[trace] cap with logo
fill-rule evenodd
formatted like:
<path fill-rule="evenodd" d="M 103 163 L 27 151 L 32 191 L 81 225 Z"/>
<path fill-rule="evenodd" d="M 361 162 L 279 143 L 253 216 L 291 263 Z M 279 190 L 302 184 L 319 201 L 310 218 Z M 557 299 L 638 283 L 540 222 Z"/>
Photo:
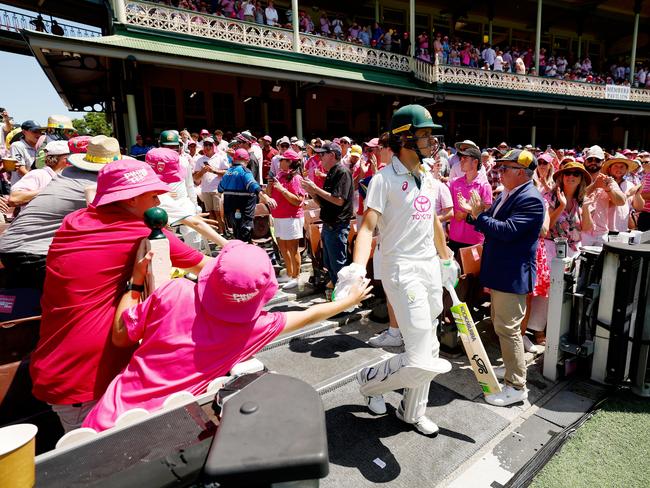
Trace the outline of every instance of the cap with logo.
<path fill-rule="evenodd" d="M 150 166 L 163 182 L 168 183 L 173 183 L 182 181 L 185 175 L 185 170 L 180 164 L 180 158 L 177 151 L 169 148 L 162 147 L 158 148 L 154 148 L 148 151 L 145 157 L 145 162 Z"/>
<path fill-rule="evenodd" d="M 320 148 L 314 148 L 314 152 L 320 154 L 327 153 L 331 152 L 336 154 L 338 159 L 340 159 L 342 154 L 342 150 L 339 144 L 334 142 L 326 143 Z"/>
<path fill-rule="evenodd" d="M 178 146 L 180 143 L 180 138 L 179 133 L 175 130 L 165 130 L 161 132 L 159 142 L 161 146 Z"/>
<path fill-rule="evenodd" d="M 526 150 L 515 149 L 509 151 L 503 156 L 495 161 L 498 162 L 513 162 L 517 164 L 523 168 L 534 170 L 537 166 L 537 162 L 535 156 L 531 152 Z"/>
<path fill-rule="evenodd" d="M 401 107 L 393 113 L 390 129 L 392 134 L 397 134 L 408 131 L 415 132 L 415 130 L 423 128 L 433 128 L 437 129 L 442 128 L 442 126 L 435 124 L 429 111 L 424 106 L 413 104 Z"/>

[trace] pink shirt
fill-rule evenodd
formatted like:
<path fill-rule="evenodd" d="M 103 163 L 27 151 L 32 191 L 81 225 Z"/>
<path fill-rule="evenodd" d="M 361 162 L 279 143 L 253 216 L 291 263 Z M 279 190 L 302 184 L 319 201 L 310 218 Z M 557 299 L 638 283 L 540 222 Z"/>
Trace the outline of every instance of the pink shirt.
<path fill-rule="evenodd" d="M 54 179 L 58 177 L 56 173 L 49 167 L 45 166 L 44 168 L 31 170 L 17 182 L 13 184 L 11 190 L 13 191 L 17 190 L 24 191 L 39 191 L 43 189 Z"/>
<path fill-rule="evenodd" d="M 211 380 L 227 374 L 234 365 L 259 351 L 282 331 L 286 323 L 286 313 L 263 312 L 253 323 L 232 323 L 222 322 L 205 313 L 201 307 L 196 291 L 197 285 L 186 279 L 175 279 L 158 288 L 147 300 L 125 311 L 123 317 L 129 338 L 133 341 L 142 340 L 123 372 L 115 377 L 98 403 L 84 420 L 83 426 L 101 430 L 112 427 L 117 417 L 125 411 L 137 407 L 152 411 L 161 407 L 165 399 L 174 392 L 187 391 L 196 395 L 204 392 Z"/>
<path fill-rule="evenodd" d="M 142 220 L 114 205 L 81 209 L 66 216 L 49 249 L 43 295 L 41 300 L 42 316 L 39 341 L 31 357 L 30 369 L 34 395 L 41 400 L 54 404 L 70 404 L 99 399 L 111 381 L 127 364 L 134 348 L 115 347 L 111 341 L 111 330 L 117 304 L 131 275 L 139 241 L 151 233 Z M 204 255 L 182 243 L 174 234 L 164 230 L 169 242 L 172 265 L 183 268 L 190 268 L 200 263 Z"/>
<path fill-rule="evenodd" d="M 593 223 L 593 228 L 590 233 L 594 235 L 606 234 L 610 229 L 610 214 L 609 210 L 610 202 L 609 193 L 601 188 L 596 188 L 594 191 L 594 205 L 592 213 L 591 211 L 591 216 Z"/>
<path fill-rule="evenodd" d="M 457 195 L 459 191 L 465 199 L 469 200 L 471 191 L 476 190 L 484 203 L 488 206 L 492 204 L 492 190 L 489 182 L 482 175 L 478 174 L 469 184 L 464 176 L 458 178 L 452 181 L 450 187 L 450 191 L 453 201 L 454 211 L 460 211 L 458 204 Z M 454 241 L 470 245 L 482 243 L 484 239 L 483 234 L 475 230 L 474 226 L 470 225 L 464 220 L 460 221 L 453 217 L 450 221 L 449 234 L 449 238 Z"/>
<path fill-rule="evenodd" d="M 288 182 L 288 172 L 281 171 L 277 176 L 273 186 L 271 196 L 277 203 L 277 207 L 271 211 L 274 218 L 299 218 L 303 217 L 303 210 L 302 205 L 298 206 L 291 204 L 276 187 L 279 183 L 290 192 L 298 196 L 304 197 L 306 193 L 301 185 L 302 178 L 299 174 L 295 174 L 292 179 Z"/>
<path fill-rule="evenodd" d="M 313 156 L 307 160 L 305 166 L 309 179 L 313 181 L 318 187 L 323 188 L 325 177 L 316 176 L 315 171 L 317 168 L 321 173 L 326 173 L 323 168 L 320 158 L 320 156 Z"/>

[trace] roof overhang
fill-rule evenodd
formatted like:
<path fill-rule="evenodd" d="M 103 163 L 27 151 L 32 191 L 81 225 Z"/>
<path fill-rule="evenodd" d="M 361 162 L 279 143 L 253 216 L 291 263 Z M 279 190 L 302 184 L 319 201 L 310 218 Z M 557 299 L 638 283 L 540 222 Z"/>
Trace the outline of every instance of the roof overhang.
<path fill-rule="evenodd" d="M 92 38 L 68 38 L 30 31 L 22 31 L 34 55 L 57 91 L 68 107 L 77 108 L 88 104 L 93 91 L 102 85 L 110 59 L 115 59 L 180 69 L 228 74 L 238 76 L 305 82 L 323 86 L 343 88 L 358 91 L 410 96 L 422 98 L 434 98 L 430 87 L 424 87 L 404 73 L 387 73 L 381 70 L 358 68 L 330 63 L 326 64 L 317 58 L 310 63 L 300 58 L 295 59 L 271 53 L 248 53 L 225 46 L 176 42 L 166 38 L 136 37 L 121 34 Z M 92 58 L 97 67 L 92 74 L 86 73 L 84 77 L 79 62 Z"/>

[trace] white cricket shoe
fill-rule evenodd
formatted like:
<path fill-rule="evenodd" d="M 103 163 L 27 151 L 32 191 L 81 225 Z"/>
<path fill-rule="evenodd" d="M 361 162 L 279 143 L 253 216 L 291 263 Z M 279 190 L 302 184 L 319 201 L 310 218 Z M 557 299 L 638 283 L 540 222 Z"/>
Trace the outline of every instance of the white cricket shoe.
<path fill-rule="evenodd" d="M 393 335 L 388 331 L 391 329 L 387 329 L 379 335 L 370 339 L 368 343 L 370 346 L 379 348 L 384 347 L 397 347 L 403 345 L 403 340 L 401 334 L 397 328 L 397 335 Z"/>
<path fill-rule="evenodd" d="M 485 401 L 489 404 L 496 406 L 508 406 L 517 403 L 522 402 L 528 398 L 528 391 L 525 387 L 520 390 L 518 390 L 511 386 L 506 385 L 500 393 L 485 396 Z"/>
<path fill-rule="evenodd" d="M 366 404 L 370 411 L 378 415 L 384 415 L 387 411 L 385 401 L 382 394 L 377 396 L 364 396 L 364 400 Z M 356 379 L 359 385 L 364 385 L 367 381 L 367 377 L 368 371 L 372 368 L 363 368 L 357 372 Z"/>
<path fill-rule="evenodd" d="M 284 284 L 283 283 L 282 290 L 289 290 L 298 287 L 299 283 L 297 279 L 291 279 Z"/>
<path fill-rule="evenodd" d="M 411 424 L 421 433 L 425 435 L 435 435 L 439 432 L 439 428 L 436 423 L 427 417 L 423 415 Z M 402 406 L 400 402 L 400 405 L 396 411 L 397 418 L 405 422 L 403 414 Z"/>
<path fill-rule="evenodd" d="M 544 346 L 541 346 L 533 344 L 529 337 L 527 335 L 523 335 L 522 338 L 523 343 L 525 351 L 528 352 L 535 354 L 540 354 L 544 352 Z"/>

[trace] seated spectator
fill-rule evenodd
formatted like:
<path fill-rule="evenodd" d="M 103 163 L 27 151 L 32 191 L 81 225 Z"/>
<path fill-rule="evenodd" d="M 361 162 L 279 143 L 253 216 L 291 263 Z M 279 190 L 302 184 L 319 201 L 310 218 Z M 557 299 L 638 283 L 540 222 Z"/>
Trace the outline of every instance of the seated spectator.
<path fill-rule="evenodd" d="M 29 172 L 16 183 L 12 187 L 8 202 L 8 205 L 14 207 L 25 205 L 35 198 L 52 180 L 58 178 L 60 174 L 67 165 L 67 158 L 70 153 L 67 141 L 60 140 L 51 142 L 46 145 L 45 150 L 46 155 L 45 162 L 46 167 L 39 169 L 35 169 Z"/>
<path fill-rule="evenodd" d="M 30 370 L 35 397 L 52 405 L 66 431 L 77 428 L 112 380 L 127 365 L 134 348 L 117 348 L 108 340 L 119 297 L 124 289 L 134 285 L 128 281 L 135 260 L 139 242 L 151 233 L 143 220 L 144 211 L 159 204 L 158 195 L 171 189 L 160 180 L 146 163 L 133 160 L 119 160 L 104 165 L 98 174 L 96 195 L 91 205 L 66 216 L 49 249 L 46 276 L 42 299 L 42 318 L 39 341 L 31 357 Z M 169 242 L 172 265 L 198 273 L 209 259 L 182 243 L 172 232 L 162 229 Z"/>
<path fill-rule="evenodd" d="M 224 214 L 228 226 L 233 229 L 234 238 L 248 243 L 252 238 L 253 222 L 258 198 L 272 210 L 277 207 L 277 203 L 263 192 L 261 187 L 255 179 L 250 169 L 246 167 L 250 159 L 248 150 L 241 148 L 235 151 L 232 165 L 225 173 L 218 186 L 218 192 L 223 194 Z"/>
<path fill-rule="evenodd" d="M 315 305 L 304 311 L 282 312 L 269 312 L 262 310 L 278 289 L 273 266 L 263 249 L 232 240 L 213 262 L 202 271 L 196 284 L 184 279 L 172 280 L 158 289 L 142 303 L 138 303 L 140 293 L 128 290 L 122 297 L 117 308 L 113 325 L 112 342 L 130 351 L 136 347 L 133 357 L 123 372 L 114 379 L 99 402 L 87 416 L 83 426 L 102 430 L 112 427 L 119 414 L 136 407 L 152 410 L 159 408 L 170 394 L 181 390 L 200 395 L 212 380 L 227 374 L 237 363 L 250 357 L 283 332 L 290 332 L 326 319 L 366 299 L 371 289 L 366 281 L 354 287 L 347 297 L 335 302 Z M 150 256 L 133 266 L 132 283 L 142 282 Z"/>
<path fill-rule="evenodd" d="M 286 267 L 288 281 L 281 287 L 286 290 L 296 288 L 299 284 L 299 279 L 301 268 L 301 257 L 298 247 L 299 241 L 303 236 L 303 227 L 304 223 L 302 206 L 306 194 L 301 185 L 302 178 L 300 174 L 301 158 L 295 151 L 288 150 L 280 157 L 280 172 L 268 185 L 266 191 L 269 196 L 277 202 L 277 207 L 271 211 L 274 220 L 275 236 Z"/>

